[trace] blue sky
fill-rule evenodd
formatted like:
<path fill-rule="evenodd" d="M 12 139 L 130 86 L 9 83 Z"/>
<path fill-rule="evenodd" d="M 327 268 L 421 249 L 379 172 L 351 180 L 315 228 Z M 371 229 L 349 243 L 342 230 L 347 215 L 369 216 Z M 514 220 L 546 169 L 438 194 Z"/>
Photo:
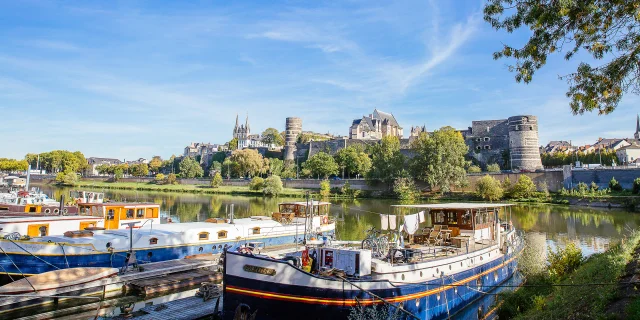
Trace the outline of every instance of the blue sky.
<path fill-rule="evenodd" d="M 539 116 L 541 145 L 553 140 L 572 140 L 576 143 L 591 143 L 599 137 L 631 137 L 634 133 L 638 98 L 630 93 L 612 115 L 572 116 L 565 93 L 568 85 L 557 77 L 573 71 L 579 61 L 564 62 L 559 55 L 549 59 L 548 65 L 527 85 L 515 83 L 505 60 L 493 61 L 492 54 L 504 43 L 519 45 L 528 39 L 526 29 L 513 34 L 493 31 L 482 19 L 482 1 L 254 1 L 106 1 L 31 1 L 4 1 L 0 3 L 0 125 L 0 156 L 21 158 L 28 152 L 42 152 L 57 149 L 80 150 L 87 156 L 114 157 L 122 159 L 180 154 L 191 141 L 222 143 L 230 140 L 236 112 L 243 118 L 248 112 L 252 130 L 257 132 L 271 126 L 283 130 L 286 116 L 301 116 L 304 129 L 346 135 L 351 122 L 376 108 L 394 114 L 407 133 L 412 125 L 426 124 L 429 130 L 448 125 L 461 129 L 470 126 L 472 120 L 502 119 L 512 115 L 531 114 Z"/>

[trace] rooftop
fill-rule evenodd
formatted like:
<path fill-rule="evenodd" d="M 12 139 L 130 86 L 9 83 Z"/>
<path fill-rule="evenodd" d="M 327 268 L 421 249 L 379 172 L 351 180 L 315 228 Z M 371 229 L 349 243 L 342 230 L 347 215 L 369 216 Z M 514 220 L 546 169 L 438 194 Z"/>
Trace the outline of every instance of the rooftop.
<path fill-rule="evenodd" d="M 514 204 L 502 203 L 438 203 L 436 204 L 427 204 L 405 205 L 393 205 L 392 207 L 420 208 L 429 209 L 473 209 L 496 208 L 503 207 L 514 206 Z"/>

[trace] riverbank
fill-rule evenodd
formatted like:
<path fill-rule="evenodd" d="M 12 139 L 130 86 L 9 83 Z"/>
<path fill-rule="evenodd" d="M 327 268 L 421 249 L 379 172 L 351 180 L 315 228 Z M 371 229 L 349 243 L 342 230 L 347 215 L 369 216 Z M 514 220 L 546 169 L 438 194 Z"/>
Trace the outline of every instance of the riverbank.
<path fill-rule="evenodd" d="M 137 182 L 111 182 L 89 181 L 80 181 L 73 186 L 76 188 L 88 188 L 103 189 L 124 190 L 147 191 L 186 193 L 217 194 L 252 196 L 264 196 L 262 191 L 251 190 L 247 187 L 237 186 L 221 186 L 217 188 L 202 185 L 182 184 L 161 184 Z M 289 197 L 305 197 L 307 190 L 302 189 L 284 188 L 278 196 Z M 317 193 L 313 189 L 311 193 Z"/>
<path fill-rule="evenodd" d="M 541 272 L 528 275 L 525 284 L 518 291 L 501 294 L 501 304 L 498 311 L 499 318 L 515 319 L 638 319 L 630 313 L 640 312 L 638 298 L 633 299 L 628 305 L 615 307 L 620 298 L 619 288 L 628 287 L 628 280 L 625 284 L 620 282 L 629 264 L 636 261 L 640 240 L 640 232 L 636 231 L 630 236 L 619 243 L 611 246 L 607 251 L 594 254 L 580 262 L 575 271 L 570 267 L 575 261 L 575 254 L 565 252 L 560 258 L 550 263 L 550 267 Z M 557 270 L 566 270 L 567 274 L 558 275 Z M 613 314 L 613 309 L 618 314 Z"/>

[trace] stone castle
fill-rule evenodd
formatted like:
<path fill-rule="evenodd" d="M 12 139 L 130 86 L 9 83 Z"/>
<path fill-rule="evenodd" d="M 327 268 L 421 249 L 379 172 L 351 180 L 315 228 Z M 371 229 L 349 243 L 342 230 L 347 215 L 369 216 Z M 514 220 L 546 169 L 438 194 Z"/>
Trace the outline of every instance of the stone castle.
<path fill-rule="evenodd" d="M 379 140 L 387 136 L 395 136 L 402 139 L 403 133 L 403 129 L 398 123 L 393 114 L 387 113 L 374 109 L 373 113 L 368 116 L 364 116 L 360 119 L 354 119 L 351 126 L 349 129 L 349 139 L 368 140 Z"/>

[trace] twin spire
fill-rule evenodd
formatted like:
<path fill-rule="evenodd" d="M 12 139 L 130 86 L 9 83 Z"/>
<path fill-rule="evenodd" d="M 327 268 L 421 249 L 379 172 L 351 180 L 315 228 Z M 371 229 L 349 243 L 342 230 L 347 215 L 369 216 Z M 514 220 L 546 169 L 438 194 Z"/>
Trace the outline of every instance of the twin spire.
<path fill-rule="evenodd" d="M 247 113 L 247 114 L 244 127 L 248 131 L 249 131 L 249 127 L 248 112 Z M 236 117 L 236 121 L 235 128 L 236 132 L 239 127 L 240 127 L 239 122 L 239 117 L 237 113 Z"/>

